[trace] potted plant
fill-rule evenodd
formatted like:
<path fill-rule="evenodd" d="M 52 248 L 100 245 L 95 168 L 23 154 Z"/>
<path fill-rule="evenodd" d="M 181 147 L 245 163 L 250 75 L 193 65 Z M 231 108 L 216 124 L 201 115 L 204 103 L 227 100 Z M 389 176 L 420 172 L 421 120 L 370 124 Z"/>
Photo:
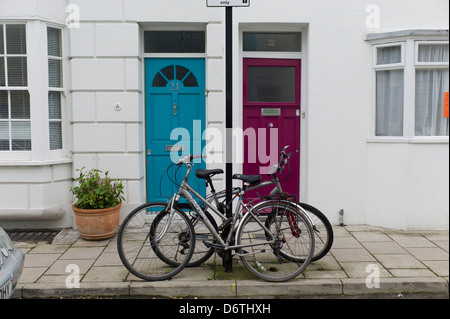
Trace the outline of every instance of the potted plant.
<path fill-rule="evenodd" d="M 78 183 L 70 189 L 76 198 L 76 202 L 72 206 L 74 212 L 76 224 L 81 237 L 87 240 L 100 240 L 110 238 L 116 233 L 119 224 L 121 204 L 124 199 L 123 185 L 121 181 L 112 179 L 108 176 L 108 172 L 104 173 L 104 178 L 101 177 L 102 171 L 94 169 L 84 173 L 84 168 L 76 170 L 81 174 L 74 180 Z"/>

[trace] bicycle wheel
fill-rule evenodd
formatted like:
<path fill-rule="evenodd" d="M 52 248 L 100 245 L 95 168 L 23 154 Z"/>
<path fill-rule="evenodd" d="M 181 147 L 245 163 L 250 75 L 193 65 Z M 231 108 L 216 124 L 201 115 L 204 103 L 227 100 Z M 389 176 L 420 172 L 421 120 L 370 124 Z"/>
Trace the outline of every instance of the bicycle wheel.
<path fill-rule="evenodd" d="M 308 204 L 304 203 L 299 203 L 302 209 L 304 209 L 309 216 L 311 218 L 315 236 L 315 243 L 314 254 L 311 262 L 319 260 L 327 254 L 331 248 L 333 243 L 334 237 L 333 229 L 331 224 L 324 214 L 318 209 Z"/>
<path fill-rule="evenodd" d="M 165 280 L 171 278 L 177 274 L 186 266 L 190 259 L 195 247 L 195 237 L 194 230 L 191 223 L 185 214 L 179 210 L 175 210 L 172 214 L 167 211 L 167 203 L 161 202 L 153 202 L 139 206 L 126 217 L 119 229 L 117 241 L 117 246 L 120 258 L 125 267 L 133 274 L 142 279 L 150 281 Z M 153 246 L 157 244 L 159 249 L 163 250 L 175 260 L 179 262 L 178 266 L 169 266 L 161 260 L 155 253 Z M 167 212 L 156 225 L 154 222 L 160 212 Z"/>
<path fill-rule="evenodd" d="M 315 236 L 315 243 L 314 254 L 310 262 L 316 261 L 320 259 L 326 255 L 332 247 L 333 241 L 334 236 L 332 227 L 330 223 L 324 214 L 316 208 L 312 206 L 305 203 L 300 203 L 290 202 L 294 209 L 298 209 L 297 205 L 299 205 L 309 217 L 311 221 Z M 256 205 L 255 210 L 258 214 L 270 217 L 266 219 L 266 227 L 270 228 L 272 207 L 269 205 Z M 302 257 L 298 257 L 301 262 Z"/>
<path fill-rule="evenodd" d="M 184 213 L 188 216 L 194 228 L 196 242 L 192 257 L 186 267 L 195 267 L 200 265 L 210 258 L 214 252 L 214 248 L 209 248 L 205 246 L 203 240 L 212 241 L 214 237 L 199 217 L 197 213 L 190 208 L 189 204 L 179 204 L 178 208 L 182 209 Z M 180 262 L 179 260 L 174 260 L 173 254 L 169 254 L 164 250 L 160 248 L 158 244 L 153 246 L 156 255 L 163 261 L 169 265 L 175 267 L 179 266 Z M 163 218 L 167 212 L 161 211 L 153 222 L 157 228 L 158 224 L 163 221 Z M 206 216 L 215 228 L 217 230 L 217 224 L 214 219 L 209 213 L 205 211 Z"/>
<path fill-rule="evenodd" d="M 265 280 L 279 282 L 289 280 L 298 276 L 305 270 L 313 255 L 314 249 L 314 234 L 311 226 L 307 218 L 296 209 L 288 205 L 274 201 L 270 201 L 263 204 L 271 207 L 270 213 L 270 217 L 266 215 L 256 215 L 253 211 L 247 212 L 239 227 L 237 235 L 237 246 L 246 246 L 237 249 L 240 258 L 244 265 L 255 275 Z M 265 226 L 265 219 L 270 218 L 270 228 Z"/>

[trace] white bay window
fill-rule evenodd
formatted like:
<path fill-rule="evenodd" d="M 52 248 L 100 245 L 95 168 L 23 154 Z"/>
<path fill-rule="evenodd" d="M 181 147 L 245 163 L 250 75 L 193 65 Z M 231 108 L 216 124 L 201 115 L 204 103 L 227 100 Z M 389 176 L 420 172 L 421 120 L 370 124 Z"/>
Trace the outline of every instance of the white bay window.
<path fill-rule="evenodd" d="M 0 164 L 5 163 L 9 165 L 12 160 L 19 161 L 24 165 L 28 162 L 39 162 L 67 160 L 63 136 L 65 109 L 65 99 L 63 77 L 64 60 L 63 53 L 63 28 L 51 25 L 41 21 L 18 22 L 0 21 Z"/>
<path fill-rule="evenodd" d="M 444 92 L 449 92 L 449 70 L 448 66 L 449 60 L 449 45 L 447 44 L 419 42 L 417 45 L 418 58 L 416 63 L 415 82 L 415 136 L 449 136 L 449 120 L 443 116 Z"/>
<path fill-rule="evenodd" d="M 49 127 L 49 144 L 50 150 L 62 149 L 62 118 L 61 114 L 62 90 L 63 85 L 62 76 L 62 62 L 61 30 L 53 27 L 48 27 L 47 30 L 48 64 L 48 73 L 49 79 L 48 84 L 49 88 L 48 97 Z"/>
<path fill-rule="evenodd" d="M 449 119 L 444 116 L 443 106 L 444 102 L 444 93 L 449 91 L 449 47 L 448 40 L 439 40 L 427 41 L 423 36 L 419 36 L 420 40 L 414 39 L 415 31 L 411 31 L 404 40 L 400 38 L 395 41 L 391 38 L 383 39 L 387 43 L 382 43 L 382 35 L 373 35 L 374 42 L 375 100 L 375 108 L 373 136 L 377 141 L 443 142 L 448 143 L 449 129 Z"/>
<path fill-rule="evenodd" d="M 27 45 L 26 47 L 26 28 L 25 24 L 0 24 L 0 151 L 30 151 L 31 147 L 30 98 L 28 90 Z"/>
<path fill-rule="evenodd" d="M 376 136 L 403 136 L 403 115 L 404 93 L 404 77 L 402 52 L 403 50 L 403 45 L 395 45 L 393 46 L 381 46 L 376 48 L 376 112 Z"/>

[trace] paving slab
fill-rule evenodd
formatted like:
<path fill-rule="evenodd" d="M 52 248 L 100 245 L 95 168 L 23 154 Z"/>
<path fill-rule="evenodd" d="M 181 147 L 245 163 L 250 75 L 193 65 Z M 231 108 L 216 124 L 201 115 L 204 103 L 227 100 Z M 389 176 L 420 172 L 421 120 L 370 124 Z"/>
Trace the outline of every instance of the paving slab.
<path fill-rule="evenodd" d="M 420 260 L 426 260 L 430 261 L 435 260 L 448 261 L 449 259 L 449 254 L 442 249 L 441 248 L 433 247 L 429 247 L 425 248 L 419 247 L 421 248 L 406 248 L 408 251 L 410 253 L 415 257 Z"/>
<path fill-rule="evenodd" d="M 362 244 L 370 253 L 375 254 L 407 254 L 408 252 L 402 247 L 398 244 L 394 242 L 386 242 L 374 241 L 376 242 L 371 241 L 367 241 L 362 243 Z"/>
<path fill-rule="evenodd" d="M 362 248 L 350 248 L 352 249 L 346 248 L 336 248 L 331 251 L 331 254 L 335 257 L 338 262 L 346 262 L 355 261 L 353 262 L 362 261 L 367 261 L 371 262 L 376 260 L 366 249 Z"/>
<path fill-rule="evenodd" d="M 380 263 L 385 267 L 389 269 L 390 268 L 407 268 L 411 269 L 426 268 L 426 266 L 413 256 L 409 254 L 380 254 L 375 256 Z"/>
<path fill-rule="evenodd" d="M 342 262 L 340 263 L 348 277 L 349 278 L 366 278 L 372 271 L 372 269 L 376 268 L 380 277 L 394 277 L 388 270 L 384 268 L 382 264 L 377 262 Z"/>
<path fill-rule="evenodd" d="M 403 233 L 401 234 L 390 234 L 389 236 L 396 242 L 403 247 L 408 248 L 426 248 L 435 247 L 435 244 L 424 236 L 413 233 L 414 234 L 407 234 Z"/>
<path fill-rule="evenodd" d="M 81 259 L 79 260 L 88 259 L 94 259 L 98 258 L 103 251 L 105 247 L 74 247 L 69 248 L 61 257 L 60 259 Z"/>

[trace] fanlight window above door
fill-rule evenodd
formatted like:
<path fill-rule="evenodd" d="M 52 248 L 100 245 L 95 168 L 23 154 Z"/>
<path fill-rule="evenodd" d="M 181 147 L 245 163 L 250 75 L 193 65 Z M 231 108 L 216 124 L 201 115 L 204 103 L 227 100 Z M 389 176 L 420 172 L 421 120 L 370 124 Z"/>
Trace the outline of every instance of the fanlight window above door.
<path fill-rule="evenodd" d="M 186 87 L 198 87 L 198 83 L 196 78 L 192 72 L 186 68 L 182 66 L 178 65 L 170 65 L 165 67 L 159 71 L 156 75 L 153 80 L 152 87 L 166 87 L 169 82 L 175 80 L 179 81 Z"/>

